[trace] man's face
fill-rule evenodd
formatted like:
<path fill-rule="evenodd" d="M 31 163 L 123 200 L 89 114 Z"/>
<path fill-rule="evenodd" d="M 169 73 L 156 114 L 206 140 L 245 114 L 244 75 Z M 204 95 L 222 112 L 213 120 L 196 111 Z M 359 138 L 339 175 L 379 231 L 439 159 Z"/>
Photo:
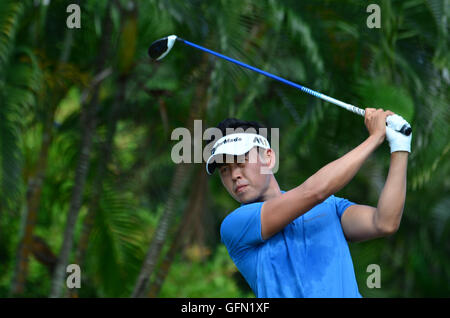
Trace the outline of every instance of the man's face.
<path fill-rule="evenodd" d="M 256 147 L 253 147 L 245 156 L 234 156 L 234 163 L 226 163 L 227 161 L 218 168 L 221 179 L 223 184 L 232 197 L 240 203 L 248 203 L 260 201 L 261 197 L 263 197 L 269 186 L 271 173 L 262 173 L 268 166 L 267 161 L 261 160 Z M 260 152 L 263 158 L 268 156 L 266 154 L 273 155 L 273 151 L 270 149 Z"/>

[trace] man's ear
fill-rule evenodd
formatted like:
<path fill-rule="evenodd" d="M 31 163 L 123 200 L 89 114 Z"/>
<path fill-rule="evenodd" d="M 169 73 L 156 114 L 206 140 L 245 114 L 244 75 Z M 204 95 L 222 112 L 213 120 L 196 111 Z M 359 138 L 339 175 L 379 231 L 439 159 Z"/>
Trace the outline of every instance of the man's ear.
<path fill-rule="evenodd" d="M 272 149 L 268 148 L 270 149 L 262 149 L 261 153 L 260 158 L 262 162 L 262 165 L 260 170 L 261 174 L 272 174 L 272 170 L 275 166 L 276 162 L 276 158 L 275 153 Z"/>

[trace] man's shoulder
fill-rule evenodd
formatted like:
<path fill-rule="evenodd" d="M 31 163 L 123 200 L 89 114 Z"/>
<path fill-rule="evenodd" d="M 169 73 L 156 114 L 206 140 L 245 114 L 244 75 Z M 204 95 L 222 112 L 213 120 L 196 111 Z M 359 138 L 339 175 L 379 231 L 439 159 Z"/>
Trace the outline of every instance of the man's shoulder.
<path fill-rule="evenodd" d="M 345 198 L 334 196 L 336 195 L 330 195 L 328 198 L 321 203 L 315 206 L 312 210 L 330 213 L 334 213 L 338 217 L 339 221 L 340 219 L 347 208 L 351 206 L 357 204 Z"/>
<path fill-rule="evenodd" d="M 324 205 L 328 204 L 335 205 L 341 201 L 349 201 L 346 198 L 338 197 L 334 195 L 330 195 L 330 196 L 326 198 L 323 202 L 322 202 L 317 205 Z"/>
<path fill-rule="evenodd" d="M 252 214 L 252 212 L 259 212 L 264 202 L 252 202 L 254 203 L 243 204 L 229 213 L 225 216 L 222 222 L 222 225 L 231 219 L 236 216 L 240 216 L 245 217 L 245 215 Z M 337 197 L 333 196 L 335 195 L 330 195 L 329 197 L 322 202 L 315 206 L 318 207 L 325 208 L 328 204 L 334 205 Z M 283 193 L 286 191 L 282 191 Z"/>
<path fill-rule="evenodd" d="M 337 210 L 341 209 L 341 207 L 345 207 L 345 208 L 351 205 L 355 204 L 355 203 L 345 198 L 336 196 L 334 195 L 330 195 L 329 197 L 319 204 L 316 206 L 319 206 L 323 208 L 329 208 L 334 210 L 338 209 Z"/>
<path fill-rule="evenodd" d="M 222 225 L 226 222 L 230 220 L 232 218 L 236 216 L 240 216 L 244 217 L 244 216 L 252 213 L 253 212 L 260 210 L 262 205 L 265 202 L 253 202 L 255 203 L 244 204 L 237 208 L 232 211 L 226 215 L 222 222 Z"/>
<path fill-rule="evenodd" d="M 256 202 L 242 205 L 226 215 L 221 224 L 220 232 L 223 237 L 225 230 L 229 230 L 233 231 L 242 226 L 246 223 L 250 222 L 255 221 L 255 217 L 258 217 L 263 202 Z"/>

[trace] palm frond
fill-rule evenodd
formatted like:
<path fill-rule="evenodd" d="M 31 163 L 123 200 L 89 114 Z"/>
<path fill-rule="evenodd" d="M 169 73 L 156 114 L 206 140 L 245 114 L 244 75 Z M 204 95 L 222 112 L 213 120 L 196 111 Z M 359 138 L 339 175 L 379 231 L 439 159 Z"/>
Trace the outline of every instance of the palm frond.
<path fill-rule="evenodd" d="M 126 281 L 132 283 L 139 270 L 140 262 L 144 256 L 144 249 L 146 235 L 144 229 L 144 223 L 134 205 L 129 193 L 121 193 L 110 184 L 106 183 L 103 192 L 92 235 L 92 239 L 87 254 L 87 266 L 95 280 L 96 286 L 101 286 L 100 293 L 105 296 L 114 297 L 127 296 L 130 292 L 125 289 L 133 287 L 122 285 Z"/>
<path fill-rule="evenodd" d="M 432 220 L 434 224 L 435 231 L 434 235 L 435 235 L 437 240 L 445 240 L 445 233 L 448 233 L 450 226 L 450 196 L 448 196 L 443 198 L 436 204 L 432 210 L 431 214 L 432 216 Z"/>
<path fill-rule="evenodd" d="M 40 88 L 41 71 L 37 65 L 36 59 L 32 53 L 26 50 L 22 50 L 27 55 L 21 54 L 18 49 L 16 54 L 10 57 L 9 65 L 4 70 L 5 82 L 0 82 L 2 87 L 0 95 L 0 148 L 1 170 L 0 174 L 1 190 L 1 197 L 0 202 L 10 202 L 6 205 L 10 207 L 13 202 L 19 199 L 23 183 L 21 176 L 23 160 L 21 142 L 21 133 L 25 126 L 24 118 L 31 112 L 36 101 L 35 97 Z"/>
<path fill-rule="evenodd" d="M 12 52 L 14 45 L 15 36 L 18 30 L 20 18 L 24 10 L 24 6 L 22 2 L 7 0 L 0 2 L 0 75 L 3 68 L 7 62 Z"/>
<path fill-rule="evenodd" d="M 287 17 L 288 31 L 293 38 L 293 43 L 299 43 L 302 50 L 308 61 L 308 65 L 312 66 L 316 74 L 324 74 L 324 62 L 319 49 L 317 42 L 314 38 L 310 25 L 303 20 L 300 15 L 296 14 L 292 11 L 287 11 Z M 299 49 L 297 46 L 297 50 Z"/>
<path fill-rule="evenodd" d="M 22 157 L 19 145 L 20 144 L 19 140 L 20 132 L 17 126 L 17 122 L 11 119 L 9 114 L 10 110 L 7 106 L 0 102 L 0 158 L 1 162 L 0 177 L 1 186 L 0 197 L 0 203 L 2 207 L 13 208 L 19 199 L 22 187 L 21 173 L 22 163 Z M 0 94 L 0 100 L 4 100 L 4 94 Z"/>
<path fill-rule="evenodd" d="M 360 96 L 362 109 L 367 107 L 388 109 L 400 115 L 408 121 L 410 122 L 414 117 L 414 102 L 410 95 L 401 87 L 378 80 L 367 80 L 361 79 L 356 86 L 355 90 Z"/>

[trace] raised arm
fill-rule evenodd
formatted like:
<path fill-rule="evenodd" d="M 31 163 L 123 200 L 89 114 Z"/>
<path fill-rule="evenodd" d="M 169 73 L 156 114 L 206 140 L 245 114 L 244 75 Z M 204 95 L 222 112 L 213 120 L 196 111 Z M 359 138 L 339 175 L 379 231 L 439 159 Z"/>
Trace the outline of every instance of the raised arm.
<path fill-rule="evenodd" d="M 393 234 L 398 230 L 403 212 L 406 195 L 407 171 L 407 162 L 409 154 L 411 151 L 411 143 L 412 135 L 405 136 L 387 127 L 386 130 L 386 137 L 389 143 L 391 154 L 391 159 L 389 171 L 385 184 L 381 192 L 376 208 L 364 205 L 353 205 L 346 209 L 341 218 L 342 227 L 347 240 L 352 241 L 362 241 L 374 238 L 386 236 Z M 390 117 L 391 121 L 396 121 L 399 125 L 403 124 L 404 119 L 396 115 Z"/>
<path fill-rule="evenodd" d="M 375 238 L 387 236 L 396 232 L 399 227 L 403 211 L 406 193 L 406 181 L 408 152 L 401 151 L 392 153 L 390 166 L 388 176 L 379 198 L 377 208 L 364 205 L 352 205 L 342 214 L 341 223 L 347 240 L 352 241 L 363 241 Z"/>
<path fill-rule="evenodd" d="M 365 141 L 342 157 L 326 165 L 300 185 L 278 197 L 265 201 L 262 207 L 261 214 L 261 234 L 263 239 L 267 239 L 281 230 L 288 224 L 342 188 L 351 180 L 361 167 L 364 162 L 371 154 L 384 140 L 386 131 L 386 117 L 392 112 L 385 112 L 382 110 L 366 109 L 365 123 L 370 135 Z"/>

